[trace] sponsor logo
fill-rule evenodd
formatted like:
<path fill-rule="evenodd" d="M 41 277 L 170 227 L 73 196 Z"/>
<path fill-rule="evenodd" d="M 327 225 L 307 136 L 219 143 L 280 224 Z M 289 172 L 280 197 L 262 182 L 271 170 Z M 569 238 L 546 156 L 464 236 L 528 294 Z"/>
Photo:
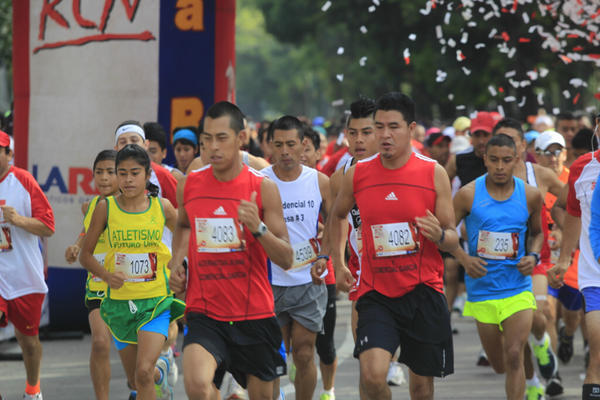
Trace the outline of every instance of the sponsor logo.
<path fill-rule="evenodd" d="M 385 198 L 385 200 L 398 200 L 398 198 L 396 196 L 394 192 L 390 192 Z"/>
<path fill-rule="evenodd" d="M 224 215 L 228 215 L 222 206 L 220 206 L 212 213 L 215 215 L 219 215 L 223 216 Z"/>

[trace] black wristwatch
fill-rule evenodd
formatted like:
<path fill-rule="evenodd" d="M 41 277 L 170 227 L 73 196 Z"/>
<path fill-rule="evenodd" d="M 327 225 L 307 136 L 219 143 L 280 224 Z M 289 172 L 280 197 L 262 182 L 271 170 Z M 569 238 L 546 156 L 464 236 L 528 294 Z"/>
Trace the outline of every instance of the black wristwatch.
<path fill-rule="evenodd" d="M 538 265 L 540 261 L 540 254 L 536 252 L 531 252 L 526 255 L 528 256 L 533 256 L 535 259 L 536 260 L 535 265 Z"/>
<path fill-rule="evenodd" d="M 258 226 L 257 232 L 252 232 L 252 235 L 256 238 L 258 238 L 262 236 L 267 233 L 268 229 L 262 220 Z"/>

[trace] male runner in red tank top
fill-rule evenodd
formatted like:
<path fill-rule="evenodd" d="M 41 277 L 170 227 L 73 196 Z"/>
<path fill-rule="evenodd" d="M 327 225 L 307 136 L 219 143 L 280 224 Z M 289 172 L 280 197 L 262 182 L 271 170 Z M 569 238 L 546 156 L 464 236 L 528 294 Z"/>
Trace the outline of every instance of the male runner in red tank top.
<path fill-rule="evenodd" d="M 410 140 L 416 127 L 414 102 L 402 93 L 387 93 L 377 100 L 375 117 L 375 135 L 379 145 L 379 154 L 361 161 L 349 169 L 345 175 L 331 215 L 331 251 L 339 253 L 342 247 L 338 244 L 345 239 L 339 227 L 354 205 L 358 205 L 362 221 L 363 237 L 361 280 L 358 290 L 358 323 L 355 353 L 360 362 L 360 388 L 367 399 L 391 399 L 391 392 L 386 382 L 389 365 L 393 353 L 400 344 L 402 350 L 399 360 L 410 368 L 410 394 L 412 399 L 433 399 L 433 376 L 444 376 L 453 372 L 453 353 L 449 314 L 443 292 L 443 263 L 438 250 L 453 251 L 459 241 L 455 229 L 449 180 L 444 168 L 433 160 L 413 153 Z M 338 285 L 347 292 L 353 281 L 351 272 L 341 264 L 336 272 Z M 336 254 L 336 259 L 342 259 L 343 254 Z"/>
<path fill-rule="evenodd" d="M 273 395 L 273 380 L 285 373 L 285 362 L 279 350 L 282 338 L 274 312 L 274 302 L 268 275 L 267 256 L 283 268 L 292 266 L 293 253 L 288 238 L 279 192 L 275 184 L 242 163 L 239 148 L 244 133 L 242 112 L 230 102 L 220 102 L 208 108 L 201 139 L 210 164 L 190 174 L 178 185 L 179 215 L 173 243 L 173 257 L 169 265 L 172 271 L 169 284 L 175 293 L 186 292 L 188 332 L 185 337 L 183 362 L 186 393 L 190 399 L 209 399 L 218 398 L 216 385 L 220 385 L 225 371 L 229 371 L 243 387 L 247 387 L 250 399 L 269 398 Z M 189 261 L 188 275 L 181 264 L 187 254 Z"/>

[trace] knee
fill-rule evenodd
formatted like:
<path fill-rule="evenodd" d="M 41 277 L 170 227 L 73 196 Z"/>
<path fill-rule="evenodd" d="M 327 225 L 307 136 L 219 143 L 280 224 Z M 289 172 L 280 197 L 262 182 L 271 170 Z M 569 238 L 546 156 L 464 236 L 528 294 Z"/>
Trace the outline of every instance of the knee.
<path fill-rule="evenodd" d="M 292 345 L 293 359 L 295 364 L 297 368 L 301 368 L 306 366 L 314 362 L 314 348 L 309 344 L 305 344 L 307 345 L 303 345 L 296 347 Z"/>
<path fill-rule="evenodd" d="M 136 387 L 140 388 L 141 387 L 146 387 L 154 383 L 154 378 L 155 364 L 148 362 L 138 362 L 137 366 L 136 364 L 135 377 Z"/>
<path fill-rule="evenodd" d="M 505 364 L 507 370 L 515 370 L 521 368 L 523 364 L 522 355 L 522 346 L 511 346 L 506 350 L 505 357 Z"/>
<path fill-rule="evenodd" d="M 184 387 L 188 398 L 193 399 L 209 399 L 212 394 L 213 390 L 213 386 L 212 381 L 203 380 L 198 376 L 191 376 L 187 375 L 184 370 Z"/>
<path fill-rule="evenodd" d="M 23 353 L 29 356 L 33 355 L 40 351 L 41 351 L 41 343 L 39 340 L 38 336 L 23 336 L 22 340 L 19 341 L 20 346 Z"/>
<path fill-rule="evenodd" d="M 108 355 L 110 353 L 110 349 L 111 341 L 109 337 L 98 335 L 92 337 L 91 349 L 92 353 L 96 356 Z"/>
<path fill-rule="evenodd" d="M 410 384 L 410 394 L 411 399 L 416 400 L 426 400 L 433 399 L 433 394 L 434 392 L 433 385 L 426 382 L 422 382 L 414 382 Z"/>
<path fill-rule="evenodd" d="M 386 382 L 387 375 L 387 371 L 378 371 L 372 368 L 361 368 L 361 374 L 360 378 L 361 384 L 365 390 L 369 393 L 377 393 L 383 387 L 387 386 L 387 380 Z"/>

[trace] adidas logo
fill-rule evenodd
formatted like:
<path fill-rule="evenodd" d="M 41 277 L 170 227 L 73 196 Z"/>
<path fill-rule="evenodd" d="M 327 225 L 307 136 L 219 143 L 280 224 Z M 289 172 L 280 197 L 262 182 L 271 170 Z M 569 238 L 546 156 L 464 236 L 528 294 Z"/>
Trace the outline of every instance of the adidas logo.
<path fill-rule="evenodd" d="M 396 196 L 394 192 L 390 192 L 385 198 L 385 200 L 398 200 L 398 198 Z"/>
<path fill-rule="evenodd" d="M 214 215 L 227 215 L 227 214 L 223 207 L 221 206 L 220 206 L 214 211 Z"/>

